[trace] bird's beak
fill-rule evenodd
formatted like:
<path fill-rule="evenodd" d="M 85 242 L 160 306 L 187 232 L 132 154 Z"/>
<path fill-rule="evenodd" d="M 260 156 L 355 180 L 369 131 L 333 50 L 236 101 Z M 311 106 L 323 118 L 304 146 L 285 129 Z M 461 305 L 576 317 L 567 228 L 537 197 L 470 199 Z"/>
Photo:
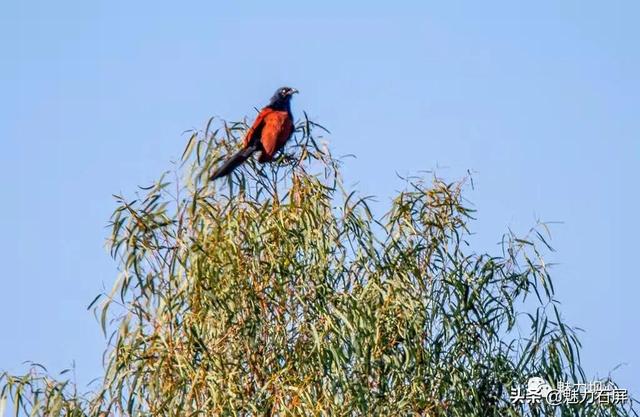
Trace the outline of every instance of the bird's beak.
<path fill-rule="evenodd" d="M 290 93 L 288 94 L 290 95 L 292 95 L 298 93 L 300 92 L 296 89 L 291 89 Z"/>

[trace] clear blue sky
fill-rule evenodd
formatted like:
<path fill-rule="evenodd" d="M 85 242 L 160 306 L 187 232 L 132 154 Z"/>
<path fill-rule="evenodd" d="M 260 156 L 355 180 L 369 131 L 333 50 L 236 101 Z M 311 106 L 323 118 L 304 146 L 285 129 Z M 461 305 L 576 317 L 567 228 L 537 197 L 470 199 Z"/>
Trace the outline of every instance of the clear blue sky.
<path fill-rule="evenodd" d="M 110 289 L 117 269 L 104 248 L 107 220 L 114 206 L 111 193 L 131 194 L 136 186 L 149 184 L 184 148 L 183 130 L 202 127 L 209 115 L 235 120 L 254 113 L 278 86 L 288 84 L 302 90 L 293 103 L 296 116 L 305 111 L 332 130 L 331 145 L 336 154 L 357 154 L 345 167 L 346 182 L 378 197 L 382 208 L 402 183 L 394 173 L 409 174 L 438 167 L 440 174 L 454 180 L 472 169 L 476 188 L 467 195 L 480 211 L 473 227 L 480 248 L 493 249 L 507 227 L 523 232 L 538 219 L 565 222 L 553 228 L 553 272 L 566 321 L 583 328 L 583 361 L 590 376 L 604 376 L 621 362 L 625 364 L 612 374 L 623 386 L 640 395 L 639 279 L 637 269 L 639 225 L 640 107 L 640 5 L 637 1 L 433 2 L 319 2 L 314 6 L 297 2 L 253 2 L 178 2 L 66 1 L 58 2 L 5 0 L 0 5 L 0 177 L 3 183 L 0 210 L 0 261 L 3 267 L 0 289 L 0 370 L 20 371 L 24 360 L 40 361 L 55 373 L 76 361 L 80 382 L 100 376 L 104 341 L 95 318 L 84 308 L 104 286 Z"/>

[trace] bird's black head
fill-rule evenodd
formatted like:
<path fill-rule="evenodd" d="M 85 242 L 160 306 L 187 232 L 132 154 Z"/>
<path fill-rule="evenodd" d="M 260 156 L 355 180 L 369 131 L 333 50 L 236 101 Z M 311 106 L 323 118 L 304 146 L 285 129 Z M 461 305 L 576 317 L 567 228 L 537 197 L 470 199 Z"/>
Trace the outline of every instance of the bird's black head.
<path fill-rule="evenodd" d="M 290 87 L 281 87 L 275 92 L 270 101 L 268 107 L 272 108 L 276 110 L 290 110 L 290 101 L 293 94 L 298 93 L 298 90 Z"/>

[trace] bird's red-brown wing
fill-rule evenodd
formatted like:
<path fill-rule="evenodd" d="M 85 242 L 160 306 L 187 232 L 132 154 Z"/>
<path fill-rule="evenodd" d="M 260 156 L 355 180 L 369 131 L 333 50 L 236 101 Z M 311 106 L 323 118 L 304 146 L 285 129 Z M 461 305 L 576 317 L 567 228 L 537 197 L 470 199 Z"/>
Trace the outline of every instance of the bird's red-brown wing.
<path fill-rule="evenodd" d="M 272 159 L 277 151 L 281 149 L 292 135 L 294 128 L 290 115 L 287 111 L 272 111 L 264 116 L 261 136 L 261 140 L 263 151 L 259 159 L 261 163 Z"/>
<path fill-rule="evenodd" d="M 265 118 L 270 114 L 275 111 L 269 108 L 263 108 L 259 113 L 250 129 L 247 132 L 243 140 L 243 148 L 247 148 L 250 144 L 257 140 L 260 140 L 263 128 L 265 124 Z"/>

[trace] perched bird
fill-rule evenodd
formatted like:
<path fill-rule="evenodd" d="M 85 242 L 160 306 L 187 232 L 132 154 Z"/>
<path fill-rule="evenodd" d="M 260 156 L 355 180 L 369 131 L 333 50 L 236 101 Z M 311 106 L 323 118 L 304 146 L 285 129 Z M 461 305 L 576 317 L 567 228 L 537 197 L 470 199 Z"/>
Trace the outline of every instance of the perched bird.
<path fill-rule="evenodd" d="M 270 100 L 269 104 L 260 111 L 256 119 L 244 138 L 242 149 L 225 161 L 211 176 L 212 180 L 226 176 L 248 159 L 253 153 L 260 151 L 259 162 L 264 163 L 272 160 L 276 152 L 280 150 L 290 138 L 294 130 L 293 118 L 291 113 L 290 102 L 293 95 L 298 92 L 295 88 L 283 87 L 277 90 Z"/>

